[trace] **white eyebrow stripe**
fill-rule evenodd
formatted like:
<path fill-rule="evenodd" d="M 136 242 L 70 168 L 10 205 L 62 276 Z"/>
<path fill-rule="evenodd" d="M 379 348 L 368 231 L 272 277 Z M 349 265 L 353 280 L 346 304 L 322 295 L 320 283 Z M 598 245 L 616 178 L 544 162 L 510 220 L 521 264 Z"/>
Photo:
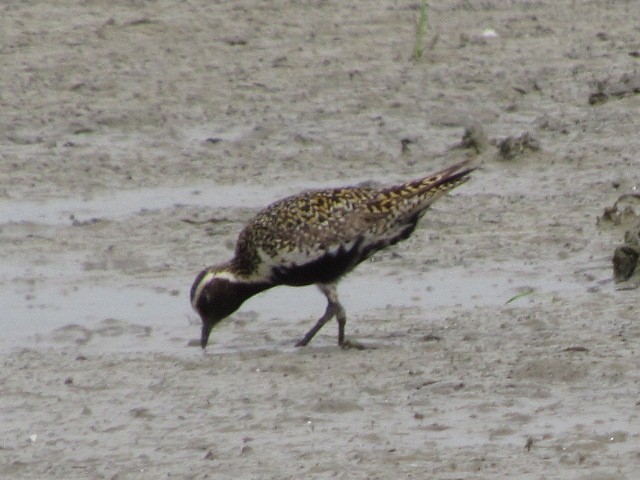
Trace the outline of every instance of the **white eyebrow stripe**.
<path fill-rule="evenodd" d="M 220 270 L 222 271 L 217 271 L 212 274 L 216 278 L 227 280 L 234 283 L 238 282 L 238 278 L 235 274 L 228 270 Z"/>
<path fill-rule="evenodd" d="M 196 310 L 197 305 L 202 292 L 208 283 L 210 283 L 214 278 L 223 279 L 234 283 L 238 282 L 237 276 L 228 270 L 222 270 L 220 271 L 210 271 L 205 274 L 200 281 L 195 289 L 193 298 L 192 303 L 192 307 Z"/>

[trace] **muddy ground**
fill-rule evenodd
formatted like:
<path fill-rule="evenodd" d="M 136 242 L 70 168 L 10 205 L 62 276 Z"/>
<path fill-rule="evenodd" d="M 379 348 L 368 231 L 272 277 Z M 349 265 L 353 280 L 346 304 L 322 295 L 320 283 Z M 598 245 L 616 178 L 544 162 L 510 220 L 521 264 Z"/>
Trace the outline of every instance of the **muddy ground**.
<path fill-rule="evenodd" d="M 2 325 L 0 385 L 0 475 L 4 478 L 241 478 L 634 479 L 640 469 L 640 327 L 637 316 L 637 292 L 612 281 L 611 255 L 623 238 L 629 215 L 597 218 L 638 183 L 640 33 L 635 1 L 467 0 L 431 2 L 423 58 L 412 61 L 418 1 L 230 1 L 4 1 L 0 7 L 0 296 Z M 292 347 L 325 308 L 315 288 L 273 290 L 259 295 L 214 331 L 206 354 L 186 345 L 199 334 L 199 320 L 188 304 L 188 291 L 195 274 L 205 265 L 228 259 L 241 226 L 257 209 L 275 199 L 306 188 L 364 181 L 395 182 L 429 173 L 476 151 L 481 167 L 470 182 L 437 203 L 411 239 L 375 257 L 342 282 L 340 292 L 349 317 L 347 336 L 370 347 L 364 351 L 338 349 L 335 325 L 328 325 L 306 349 Z M 468 128 L 483 132 L 480 143 L 460 142 Z"/>

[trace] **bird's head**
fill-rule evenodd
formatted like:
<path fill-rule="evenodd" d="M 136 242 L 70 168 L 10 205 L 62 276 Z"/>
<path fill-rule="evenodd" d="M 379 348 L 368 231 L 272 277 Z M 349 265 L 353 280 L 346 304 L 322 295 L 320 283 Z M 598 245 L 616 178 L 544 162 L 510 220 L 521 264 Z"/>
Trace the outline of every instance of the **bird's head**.
<path fill-rule="evenodd" d="M 244 301 L 266 287 L 248 282 L 240 278 L 229 269 L 227 265 L 206 268 L 198 274 L 192 286 L 190 294 L 192 307 L 200 316 L 202 321 L 201 344 L 202 349 L 206 348 L 211 331 L 214 326 L 237 310 Z"/>

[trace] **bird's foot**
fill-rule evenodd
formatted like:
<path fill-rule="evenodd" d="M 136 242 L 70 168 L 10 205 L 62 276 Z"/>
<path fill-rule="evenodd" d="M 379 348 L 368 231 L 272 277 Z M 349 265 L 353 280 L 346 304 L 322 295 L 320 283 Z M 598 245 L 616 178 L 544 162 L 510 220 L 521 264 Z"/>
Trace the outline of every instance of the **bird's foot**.
<path fill-rule="evenodd" d="M 344 340 L 340 345 L 341 348 L 345 350 L 349 349 L 362 350 L 366 350 L 372 348 L 363 344 L 363 343 L 352 340 Z"/>
<path fill-rule="evenodd" d="M 296 341 L 295 347 L 302 347 L 307 346 L 310 340 L 311 339 L 306 337 L 308 336 L 306 336 L 297 342 Z"/>

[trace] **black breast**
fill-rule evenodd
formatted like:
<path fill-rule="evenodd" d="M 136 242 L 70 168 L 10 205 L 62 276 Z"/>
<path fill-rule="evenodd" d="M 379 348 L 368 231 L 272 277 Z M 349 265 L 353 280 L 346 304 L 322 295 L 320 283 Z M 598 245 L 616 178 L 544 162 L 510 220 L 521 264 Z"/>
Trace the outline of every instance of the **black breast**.
<path fill-rule="evenodd" d="M 362 250 L 362 239 L 359 239 L 355 244 L 348 249 L 342 246 L 333 252 L 328 252 L 311 262 L 299 265 L 275 267 L 272 271 L 272 277 L 275 282 L 279 284 L 294 286 L 300 286 L 318 283 L 330 283 L 335 281 L 355 267 L 359 263 L 366 258 Z"/>

